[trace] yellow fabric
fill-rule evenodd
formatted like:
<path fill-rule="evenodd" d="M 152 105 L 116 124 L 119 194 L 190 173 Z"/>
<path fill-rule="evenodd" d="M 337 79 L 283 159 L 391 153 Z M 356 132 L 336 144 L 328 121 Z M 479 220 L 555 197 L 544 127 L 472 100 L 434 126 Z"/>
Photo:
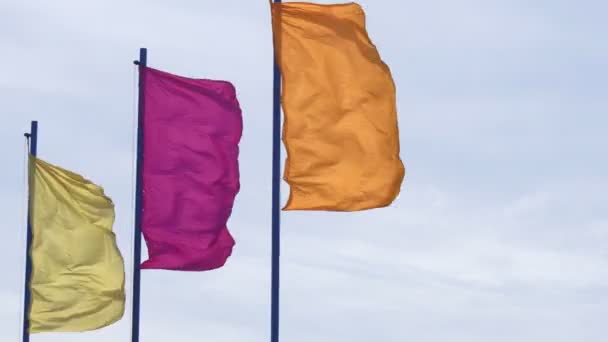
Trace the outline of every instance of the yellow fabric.
<path fill-rule="evenodd" d="M 399 138 L 397 122 L 395 88 L 389 68 L 383 63 L 375 47 L 368 37 L 365 27 L 365 15 L 360 6 L 354 3 L 337 5 L 323 5 L 308 3 L 271 3 L 275 49 L 282 76 L 282 103 L 285 117 L 283 135 L 287 156 L 284 177 L 290 186 L 290 196 L 284 210 L 315 210 L 352 211 L 388 206 L 399 193 L 405 170 L 399 156 Z"/>
<path fill-rule="evenodd" d="M 114 220 L 114 206 L 110 198 L 104 196 L 103 189 L 78 175 L 45 162 L 30 155 L 30 178 L 31 218 L 33 237 L 31 252 L 32 262 L 30 325 L 30 333 L 57 331 L 69 332 L 93 330 L 106 326 L 120 319 L 124 312 L 125 297 L 124 286 L 124 261 L 117 247 L 112 227 Z"/>

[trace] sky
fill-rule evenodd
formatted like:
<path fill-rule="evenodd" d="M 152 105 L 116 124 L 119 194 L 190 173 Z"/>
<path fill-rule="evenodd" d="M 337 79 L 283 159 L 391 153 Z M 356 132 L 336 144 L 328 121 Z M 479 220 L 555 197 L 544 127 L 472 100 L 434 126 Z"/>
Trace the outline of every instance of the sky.
<path fill-rule="evenodd" d="M 388 208 L 353 213 L 291 212 L 282 213 L 281 339 L 286 342 L 372 341 L 395 342 L 539 342 L 604 342 L 608 333 L 608 162 L 605 156 L 608 145 L 608 83 L 607 2 L 598 0 L 486 0 L 370 1 L 359 2 L 366 11 L 368 32 L 393 75 L 397 88 L 401 152 L 407 171 L 399 198 Z M 52 333 L 32 335 L 32 342 L 130 341 L 134 143 L 136 99 L 136 71 L 133 65 L 140 47 L 148 48 L 148 63 L 152 67 L 188 77 L 230 80 L 236 87 L 245 123 L 240 149 L 241 189 L 228 225 L 238 243 L 225 267 L 209 272 L 142 271 L 141 342 L 190 341 L 269 341 L 270 320 L 270 237 L 272 93 L 272 43 L 268 1 L 237 1 L 1 0 L 0 5 L 0 143 L 3 161 L 0 170 L 0 261 L 3 272 L 0 290 L 0 341 L 19 341 L 21 329 L 26 208 L 24 135 L 32 120 L 39 120 L 39 157 L 80 174 L 102 186 L 117 206 L 114 230 L 127 267 L 127 309 L 122 321 L 97 331 L 71 334 Z M 290 188 L 282 183 L 283 204 Z"/>

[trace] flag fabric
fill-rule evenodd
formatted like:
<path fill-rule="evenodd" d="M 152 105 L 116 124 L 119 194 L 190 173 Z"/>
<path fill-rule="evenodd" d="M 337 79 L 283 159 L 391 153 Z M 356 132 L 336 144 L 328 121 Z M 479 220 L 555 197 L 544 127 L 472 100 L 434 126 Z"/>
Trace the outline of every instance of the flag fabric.
<path fill-rule="evenodd" d="M 366 32 L 364 12 L 358 4 L 324 5 L 300 2 L 271 4 L 275 50 L 282 77 L 282 101 L 284 116 L 283 138 L 287 152 L 284 178 L 290 186 L 290 195 L 284 210 L 308 210 L 353 211 L 388 206 L 400 192 L 405 170 L 399 155 L 399 138 L 397 120 L 395 87 L 388 67 L 383 62 Z"/>
<path fill-rule="evenodd" d="M 223 266 L 231 254 L 235 242 L 226 225 L 231 214 L 235 197 L 239 190 L 238 146 L 242 133 L 242 117 L 234 86 L 225 81 L 186 78 L 150 68 L 142 68 L 145 93 L 143 127 L 144 131 L 143 148 L 143 198 L 142 229 L 150 258 L 141 264 L 142 269 L 159 269 L 193 271 L 209 270 Z"/>
<path fill-rule="evenodd" d="M 105 196 L 102 188 L 76 174 L 45 162 L 30 155 L 30 219 L 33 237 L 31 248 L 32 269 L 31 282 L 31 303 L 29 315 L 29 333 L 50 332 L 77 332 L 97 329 L 118 321 L 123 315 L 125 306 L 124 273 L 124 261 L 117 247 L 112 227 L 115 215 L 112 200 Z"/>

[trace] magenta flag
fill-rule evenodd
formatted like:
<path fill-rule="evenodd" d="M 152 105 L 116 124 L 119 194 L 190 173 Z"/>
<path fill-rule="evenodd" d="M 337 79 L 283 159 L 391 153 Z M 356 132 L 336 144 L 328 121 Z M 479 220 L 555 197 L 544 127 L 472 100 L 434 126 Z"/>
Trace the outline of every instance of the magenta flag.
<path fill-rule="evenodd" d="M 141 264 L 141 268 L 193 271 L 209 270 L 223 266 L 230 255 L 235 242 L 226 225 L 231 213 L 235 197 L 239 189 L 238 146 L 242 133 L 242 117 L 234 86 L 230 82 L 211 80 L 186 78 L 150 68 L 144 68 L 143 77 L 145 96 L 143 126 L 143 199 L 142 230 L 148 249 L 149 259 Z"/>

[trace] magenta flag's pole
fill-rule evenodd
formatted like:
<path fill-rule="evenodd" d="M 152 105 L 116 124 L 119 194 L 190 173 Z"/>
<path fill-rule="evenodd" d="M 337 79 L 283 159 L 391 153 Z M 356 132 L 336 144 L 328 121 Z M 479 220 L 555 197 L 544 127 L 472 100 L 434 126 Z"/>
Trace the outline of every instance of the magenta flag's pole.
<path fill-rule="evenodd" d="M 134 244 L 133 267 L 133 287 L 132 322 L 132 342 L 139 342 L 140 301 L 140 277 L 141 255 L 141 224 L 142 202 L 142 177 L 143 155 L 143 123 L 144 107 L 145 103 L 144 98 L 144 69 L 147 64 L 147 48 L 141 48 L 140 53 L 139 60 L 134 63 L 139 66 L 139 87 L 138 106 L 137 147 L 136 184 L 135 203 Z"/>

